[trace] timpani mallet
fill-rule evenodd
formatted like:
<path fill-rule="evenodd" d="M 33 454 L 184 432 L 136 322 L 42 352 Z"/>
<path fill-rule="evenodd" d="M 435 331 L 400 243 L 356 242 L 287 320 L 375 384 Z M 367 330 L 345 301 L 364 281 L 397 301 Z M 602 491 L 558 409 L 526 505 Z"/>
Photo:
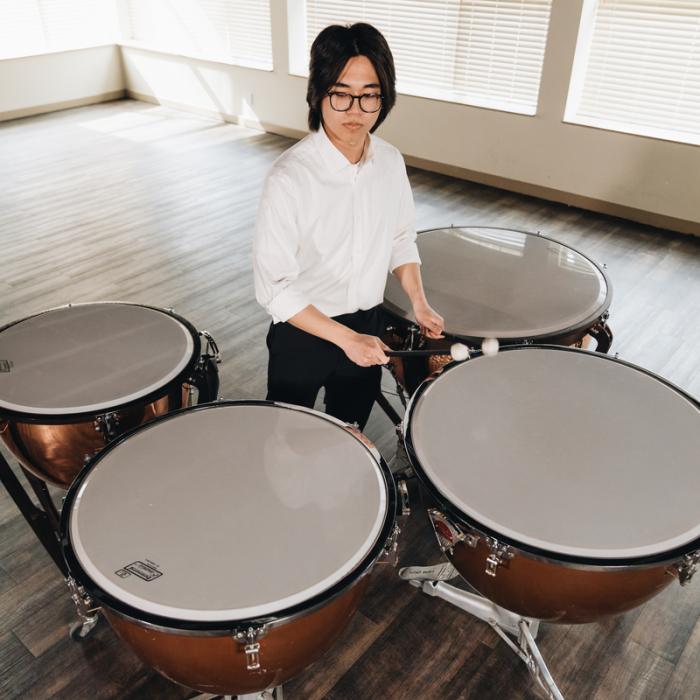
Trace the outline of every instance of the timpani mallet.
<path fill-rule="evenodd" d="M 455 343 L 448 349 L 431 349 L 409 350 L 389 350 L 385 351 L 385 355 L 389 357 L 405 358 L 418 357 L 428 357 L 433 355 L 450 356 L 456 361 L 463 361 L 469 358 L 469 350 L 467 346 L 461 343 Z"/>
<path fill-rule="evenodd" d="M 460 362 L 469 359 L 470 355 L 468 347 L 461 343 L 455 343 L 448 349 L 393 350 L 385 351 L 385 355 L 389 357 L 408 358 L 426 357 L 435 355 L 446 356 L 451 356 L 453 360 Z M 483 356 L 493 356 L 497 354 L 499 350 L 499 341 L 495 338 L 486 338 L 482 343 L 481 349 Z"/>

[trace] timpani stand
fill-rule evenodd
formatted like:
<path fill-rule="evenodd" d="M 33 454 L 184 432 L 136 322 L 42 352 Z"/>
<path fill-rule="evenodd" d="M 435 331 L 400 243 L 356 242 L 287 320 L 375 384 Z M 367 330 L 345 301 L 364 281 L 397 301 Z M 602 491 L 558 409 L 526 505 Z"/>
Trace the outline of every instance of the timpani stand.
<path fill-rule="evenodd" d="M 69 629 L 70 638 L 78 640 L 86 638 L 92 631 L 99 621 L 99 616 L 91 607 L 91 602 L 83 590 L 69 575 L 60 549 L 58 524 L 60 517 L 45 482 L 26 470 L 21 470 L 39 500 L 39 505 L 34 503 L 2 453 L 0 451 L 0 480 L 22 515 L 47 553 L 64 577 L 79 617 L 79 621 L 72 623 Z"/>
<path fill-rule="evenodd" d="M 45 482 L 25 471 L 25 475 L 41 504 L 41 507 L 37 506 L 29 496 L 2 453 L 0 451 L 0 480 L 10 496 L 44 548 L 61 572 L 65 575 L 66 569 L 59 546 L 58 536 L 58 512 L 52 500 Z"/>
<path fill-rule="evenodd" d="M 429 302 L 445 317 L 445 340 L 430 340 L 422 335 L 407 299 L 396 279 L 389 274 L 383 306 L 392 321 L 384 340 L 392 347 L 405 352 L 405 357 L 392 360 L 391 371 L 396 382 L 397 394 L 404 408 L 421 383 L 452 359 L 428 354 L 429 349 L 443 350 L 455 342 L 465 343 L 471 351 L 479 348 L 485 338 L 497 338 L 503 346 L 535 343 L 580 346 L 595 341 L 597 352 L 608 353 L 613 336 L 607 323 L 613 290 L 604 268 L 569 246 L 540 234 L 502 228 L 477 226 L 452 227 L 422 231 L 417 238 L 423 282 Z M 535 641 L 539 625 L 539 620 L 523 617 L 503 608 L 483 597 L 448 584 L 458 573 L 450 563 L 431 567 L 404 567 L 398 574 L 428 595 L 438 597 L 488 623 L 526 665 L 534 679 L 550 699 L 560 700 L 562 695 L 549 672 Z M 392 473 L 402 478 L 413 476 L 413 470 L 404 446 L 402 419 L 381 391 L 376 401 L 396 427 L 398 439 L 397 453 L 390 462 Z"/>
<path fill-rule="evenodd" d="M 281 685 L 309 666 L 335 642 L 359 606 L 374 564 L 394 565 L 399 529 L 396 523 L 398 496 L 392 476 L 376 449 L 355 428 L 326 415 L 297 406 L 260 401 L 223 401 L 170 413 L 111 443 L 82 471 L 68 490 L 61 518 L 61 546 L 69 570 L 100 607 L 116 633 L 142 661 L 172 681 L 203 694 L 197 698 L 232 697 L 248 700 L 282 700 Z M 192 490 L 181 485 L 197 483 L 196 502 L 208 507 L 193 509 Z M 255 518 L 255 537 L 245 537 Z"/>
<path fill-rule="evenodd" d="M 449 584 L 445 582 L 460 576 L 457 571 L 449 562 L 428 567 L 413 566 L 400 569 L 399 576 L 429 596 L 439 598 L 489 624 L 508 646 L 525 664 L 532 677 L 550 700 L 563 700 L 563 697 L 549 671 L 535 640 L 539 629 L 539 620 L 523 617 L 501 607 L 484 597 Z"/>
<path fill-rule="evenodd" d="M 440 598 L 488 623 L 519 657 L 551 700 L 562 698 L 535 643 L 540 620 L 552 624 L 587 624 L 632 610 L 676 582 L 687 586 L 700 565 L 700 508 L 697 501 L 700 484 L 697 457 L 700 452 L 700 402 L 650 371 L 604 354 L 553 345 L 524 345 L 450 364 L 421 385 L 411 399 L 402 428 L 404 446 L 427 503 L 427 513 L 439 548 L 450 562 L 434 567 L 406 567 L 398 574 L 428 595 Z M 458 574 L 477 595 L 445 583 Z"/>
<path fill-rule="evenodd" d="M 158 415 L 192 404 L 216 400 L 218 389 L 218 364 L 222 360 L 215 342 L 207 331 L 199 331 L 172 310 L 121 302 L 94 302 L 57 307 L 0 327 L 0 439 L 15 458 L 30 487 L 26 489 L 0 451 L 0 481 L 65 579 L 80 620 L 69 627 L 71 639 L 84 639 L 100 620 L 87 593 L 70 577 L 59 544 L 59 514 L 46 483 L 66 490 L 83 466 L 112 440 Z M 30 497 L 33 490 L 39 505 Z"/>

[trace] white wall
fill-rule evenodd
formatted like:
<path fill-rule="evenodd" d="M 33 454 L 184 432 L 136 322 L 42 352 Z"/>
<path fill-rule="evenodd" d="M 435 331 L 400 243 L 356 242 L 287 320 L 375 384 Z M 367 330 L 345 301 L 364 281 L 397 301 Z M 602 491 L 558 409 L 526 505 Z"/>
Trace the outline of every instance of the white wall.
<path fill-rule="evenodd" d="M 82 104 L 122 95 L 125 87 L 119 47 L 112 45 L 18 58 L 0 60 L 0 120 Z"/>

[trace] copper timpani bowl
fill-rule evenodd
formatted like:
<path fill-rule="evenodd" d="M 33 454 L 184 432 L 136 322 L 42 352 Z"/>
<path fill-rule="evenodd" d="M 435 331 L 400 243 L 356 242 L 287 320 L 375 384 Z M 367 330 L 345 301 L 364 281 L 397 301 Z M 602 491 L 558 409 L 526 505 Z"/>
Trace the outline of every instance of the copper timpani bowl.
<path fill-rule="evenodd" d="M 445 340 L 430 339 L 420 334 L 408 299 L 394 275 L 388 276 L 383 305 L 390 319 L 385 341 L 395 349 L 448 349 L 452 343 L 459 342 L 478 349 L 485 338 L 497 338 L 503 346 L 535 343 L 575 346 L 595 341 L 598 352 L 607 352 L 612 341 L 612 333 L 606 322 L 612 297 L 612 287 L 605 269 L 580 252 L 561 242 L 540 234 L 504 228 L 477 226 L 462 226 L 421 231 L 417 237 L 423 283 L 429 303 L 445 318 Z M 434 355 L 429 357 L 392 359 L 392 367 L 399 384 L 412 394 L 422 380 L 445 365 L 445 356 Z"/>
<path fill-rule="evenodd" d="M 428 512 L 439 546 L 465 580 L 491 601 L 518 614 L 550 622 L 581 623 L 624 612 L 643 603 L 676 580 L 688 583 L 700 559 L 700 472 L 697 468 L 700 451 L 700 406 L 697 401 L 658 376 L 625 362 L 601 354 L 554 346 L 521 346 L 506 348 L 493 357 L 479 355 L 462 363 L 455 363 L 422 384 L 412 399 L 402 426 L 408 456 L 430 502 Z"/>
<path fill-rule="evenodd" d="M 379 455 L 355 429 L 316 411 L 262 401 L 228 401 L 185 409 L 158 418 L 109 444 L 81 473 L 68 491 L 61 521 L 62 546 L 71 577 L 86 592 L 86 605 L 100 607 L 119 636 L 142 660 L 172 680 L 201 692 L 231 695 L 257 692 L 279 686 L 321 656 L 342 632 L 358 606 L 374 564 L 388 558 L 396 543 L 396 491 L 390 471 Z"/>
<path fill-rule="evenodd" d="M 0 356 L 4 369 L 0 374 L 0 434 L 5 444 L 27 470 L 41 479 L 66 488 L 88 460 L 117 436 L 158 416 L 188 405 L 196 386 L 200 402 L 216 399 L 218 378 L 213 356 L 202 352 L 199 333 L 187 320 L 169 310 L 118 302 L 100 302 L 60 307 L 25 318 L 0 329 Z"/>

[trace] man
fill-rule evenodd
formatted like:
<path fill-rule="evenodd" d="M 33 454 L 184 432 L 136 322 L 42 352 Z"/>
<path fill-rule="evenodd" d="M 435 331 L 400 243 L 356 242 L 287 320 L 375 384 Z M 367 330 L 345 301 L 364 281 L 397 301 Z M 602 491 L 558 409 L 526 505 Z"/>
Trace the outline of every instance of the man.
<path fill-rule="evenodd" d="M 410 298 L 416 319 L 428 337 L 440 337 L 445 322 L 428 304 L 422 287 L 419 256 L 415 242 L 415 216 L 412 195 L 400 151 L 372 134 L 384 120 L 396 102 L 394 60 L 383 36 L 370 25 L 361 23 L 346 27 L 331 25 L 321 32 L 312 44 L 307 98 L 311 133 L 279 157 L 267 176 L 260 203 L 254 243 L 254 269 L 256 297 L 273 319 L 267 338 L 269 353 L 267 399 L 313 407 L 319 389 L 324 386 L 327 413 L 364 428 L 379 390 L 381 366 L 387 362 L 386 346 L 377 336 L 385 329 L 381 307 L 387 272 L 393 272 Z"/>

